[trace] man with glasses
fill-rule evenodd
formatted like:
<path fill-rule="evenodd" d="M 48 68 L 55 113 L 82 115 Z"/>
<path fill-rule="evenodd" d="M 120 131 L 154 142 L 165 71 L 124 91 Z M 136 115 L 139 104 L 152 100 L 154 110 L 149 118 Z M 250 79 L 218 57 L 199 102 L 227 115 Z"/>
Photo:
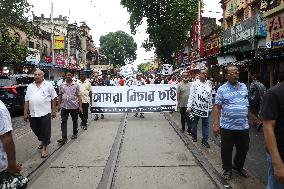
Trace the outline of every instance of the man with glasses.
<path fill-rule="evenodd" d="M 239 71 L 237 67 L 233 65 L 228 65 L 225 70 L 226 77 L 228 81 L 226 83 L 219 87 L 215 99 L 214 114 L 213 131 L 216 137 L 221 135 L 221 149 L 222 167 L 224 171 L 222 176 L 226 180 L 230 180 L 232 177 L 232 169 L 236 170 L 238 174 L 244 177 L 249 177 L 247 171 L 243 168 L 248 150 L 249 150 L 249 144 L 250 138 L 249 138 L 248 111 L 248 91 L 246 85 L 242 83 L 238 82 L 239 76 Z M 232 154 L 234 145 L 236 149 L 236 152 L 232 164 Z"/>
<path fill-rule="evenodd" d="M 191 121 L 192 133 L 192 140 L 193 142 L 197 142 L 197 127 L 200 117 L 202 120 L 202 145 L 206 147 L 206 148 L 210 148 L 210 146 L 208 142 L 209 126 L 209 116 L 212 110 L 212 88 L 211 84 L 207 79 L 207 69 L 202 69 L 200 72 L 199 79 L 192 83 L 192 85 L 190 89 L 190 93 L 187 108 L 188 113 L 193 115 L 192 122 Z"/>

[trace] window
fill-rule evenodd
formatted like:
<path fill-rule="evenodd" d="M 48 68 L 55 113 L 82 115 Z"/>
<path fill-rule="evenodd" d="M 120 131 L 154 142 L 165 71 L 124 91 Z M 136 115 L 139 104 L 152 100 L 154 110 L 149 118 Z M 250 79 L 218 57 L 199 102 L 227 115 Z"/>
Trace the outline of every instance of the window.
<path fill-rule="evenodd" d="M 34 49 L 34 42 L 30 41 L 29 42 L 28 47 Z"/>
<path fill-rule="evenodd" d="M 44 44 L 43 47 L 43 54 L 44 56 L 48 55 L 48 48 L 47 44 Z"/>

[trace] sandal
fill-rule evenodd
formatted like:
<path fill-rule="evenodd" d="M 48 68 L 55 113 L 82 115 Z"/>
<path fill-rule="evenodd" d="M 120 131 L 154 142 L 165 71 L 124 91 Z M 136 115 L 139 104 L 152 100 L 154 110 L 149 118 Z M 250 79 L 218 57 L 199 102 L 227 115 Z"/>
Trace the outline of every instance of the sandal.
<path fill-rule="evenodd" d="M 232 171 L 230 170 L 225 170 L 222 175 L 223 179 L 228 180 L 232 179 Z"/>
<path fill-rule="evenodd" d="M 41 154 L 41 158 L 45 158 L 48 157 L 48 153 L 46 152 L 42 152 Z"/>

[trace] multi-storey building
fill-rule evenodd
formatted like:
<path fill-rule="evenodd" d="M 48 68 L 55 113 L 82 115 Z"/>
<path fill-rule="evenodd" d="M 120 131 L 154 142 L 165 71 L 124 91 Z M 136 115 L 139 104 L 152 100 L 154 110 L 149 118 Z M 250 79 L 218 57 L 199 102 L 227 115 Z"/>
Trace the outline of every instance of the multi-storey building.
<path fill-rule="evenodd" d="M 270 22 L 268 18 L 283 11 L 283 0 L 221 0 L 223 11 L 223 19 L 221 20 L 224 31 L 222 35 L 222 49 L 218 61 L 219 65 L 225 65 L 231 63 L 240 65 L 242 68 L 241 80 L 249 84 L 251 80 L 255 75 L 260 74 L 262 77 L 262 81 L 268 86 L 272 86 L 275 84 L 275 80 L 281 75 L 281 64 L 275 65 L 275 61 L 281 57 L 277 56 L 278 57 L 271 56 L 274 51 L 269 49 L 279 47 L 271 47 L 271 45 L 276 44 L 269 38 L 271 35 L 269 27 Z M 276 40 L 277 44 L 279 46 L 279 40 Z"/>

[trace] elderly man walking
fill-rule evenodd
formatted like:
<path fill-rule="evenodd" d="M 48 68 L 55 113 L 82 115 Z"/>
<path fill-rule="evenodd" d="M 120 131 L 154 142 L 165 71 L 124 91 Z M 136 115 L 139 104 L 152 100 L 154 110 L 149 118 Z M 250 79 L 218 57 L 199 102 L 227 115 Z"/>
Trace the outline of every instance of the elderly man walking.
<path fill-rule="evenodd" d="M 63 144 L 67 143 L 67 121 L 70 113 L 73 123 L 73 134 L 70 139 L 75 139 L 77 138 L 78 128 L 78 116 L 79 112 L 83 112 L 82 106 L 82 102 L 80 94 L 80 88 L 78 84 L 74 81 L 72 80 L 73 76 L 73 74 L 67 71 L 66 75 L 66 79 L 64 83 L 61 86 L 59 90 L 59 110 L 61 107 L 61 124 L 62 138 L 57 141 L 58 143 Z"/>
<path fill-rule="evenodd" d="M 42 158 L 46 158 L 48 156 L 47 147 L 50 143 L 51 131 L 51 117 L 54 118 L 56 117 L 56 99 L 57 95 L 54 88 L 50 82 L 44 80 L 44 72 L 38 68 L 34 73 L 34 77 L 35 81 L 33 83 L 29 84 L 26 92 L 24 110 L 24 119 L 27 123 L 29 116 L 28 109 L 30 113 L 30 125 L 34 133 L 37 137 L 40 142 L 38 149 L 42 149 L 41 156 Z"/>
<path fill-rule="evenodd" d="M 221 149 L 222 167 L 224 171 L 222 175 L 224 179 L 228 180 L 232 178 L 232 169 L 236 170 L 238 174 L 244 177 L 248 177 L 249 176 L 247 172 L 243 167 L 245 162 L 246 156 L 249 149 L 249 144 L 250 138 L 249 138 L 248 111 L 248 91 L 246 85 L 242 83 L 238 82 L 239 76 L 239 71 L 237 67 L 233 65 L 226 66 L 225 72 L 228 81 L 224 85 L 220 86 L 217 92 L 215 100 L 214 113 L 213 131 L 216 137 L 221 135 Z M 236 153 L 232 163 L 232 155 L 234 145 L 236 149 Z"/>

